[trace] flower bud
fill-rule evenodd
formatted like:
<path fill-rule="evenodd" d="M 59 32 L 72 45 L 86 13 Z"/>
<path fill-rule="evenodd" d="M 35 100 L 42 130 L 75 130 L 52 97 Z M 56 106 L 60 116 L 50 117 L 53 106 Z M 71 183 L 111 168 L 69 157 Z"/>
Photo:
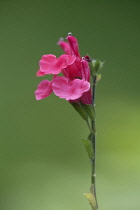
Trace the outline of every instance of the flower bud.
<path fill-rule="evenodd" d="M 92 75 L 98 74 L 96 73 L 102 68 L 103 64 L 103 62 L 102 62 L 98 59 L 96 60 L 92 60 L 91 65 Z"/>

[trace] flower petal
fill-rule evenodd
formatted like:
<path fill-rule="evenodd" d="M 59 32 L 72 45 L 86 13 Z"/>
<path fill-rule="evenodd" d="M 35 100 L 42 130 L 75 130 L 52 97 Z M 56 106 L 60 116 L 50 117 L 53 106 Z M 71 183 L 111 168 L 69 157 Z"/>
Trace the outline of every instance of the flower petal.
<path fill-rule="evenodd" d="M 69 80 L 67 78 L 63 77 L 58 77 L 54 79 L 52 84 L 52 88 L 55 94 L 56 95 L 60 97 L 61 98 L 65 98 L 67 100 L 74 100 L 80 98 L 84 92 L 87 92 L 90 88 L 90 83 L 84 80 L 76 79 L 72 80 L 74 81 L 69 82 Z"/>
<path fill-rule="evenodd" d="M 87 92 L 90 88 L 90 83 L 84 80 L 76 79 L 72 81 L 69 83 L 69 94 L 66 99 L 67 100 L 74 100 L 80 98 L 84 92 Z"/>
<path fill-rule="evenodd" d="M 68 79 L 65 77 L 56 77 L 53 81 L 52 86 L 53 92 L 54 90 L 55 95 L 59 96 L 61 98 L 66 98 L 66 97 L 68 93 L 67 94 L 68 90 Z"/>
<path fill-rule="evenodd" d="M 52 54 L 46 54 L 48 55 L 43 55 L 41 60 L 45 60 L 44 61 L 49 63 L 57 61 L 56 60 L 56 56 Z"/>
<path fill-rule="evenodd" d="M 75 61 L 75 57 L 68 55 L 64 54 L 62 55 L 58 58 L 55 57 L 57 56 L 52 55 L 48 54 L 50 55 L 44 55 L 40 61 L 40 70 L 46 74 L 59 74 L 63 68 L 65 68 L 69 65 L 70 65 Z"/>
<path fill-rule="evenodd" d="M 88 81 L 90 81 L 90 69 L 87 61 L 83 59 L 81 62 L 82 64 L 82 78 Z"/>
<path fill-rule="evenodd" d="M 83 94 L 80 99 L 81 100 L 83 104 L 92 104 L 92 97 L 91 90 L 90 88 L 87 92 L 83 93 Z"/>
<path fill-rule="evenodd" d="M 36 74 L 36 76 L 40 77 L 45 75 L 44 72 L 43 72 L 39 69 Z"/>
<path fill-rule="evenodd" d="M 70 45 L 72 49 L 75 56 L 79 58 L 80 58 L 79 50 L 78 46 L 78 42 L 76 38 L 73 36 L 69 35 L 67 38 Z"/>
<path fill-rule="evenodd" d="M 45 98 L 49 96 L 52 92 L 52 81 L 44 80 L 40 82 L 36 91 L 35 90 L 35 94 L 36 100 L 40 100 Z"/>
<path fill-rule="evenodd" d="M 71 80 L 79 78 L 77 79 L 84 79 L 83 75 L 82 71 L 83 72 L 82 70 L 83 66 L 82 68 L 82 63 L 81 61 L 76 59 L 74 63 L 68 66 L 66 67 L 68 68 L 62 69 L 62 71 L 63 75 L 69 79 Z"/>
<path fill-rule="evenodd" d="M 71 55 L 72 55 L 72 50 L 70 45 L 68 45 L 70 44 L 60 39 L 58 42 L 58 44 L 63 50 L 66 54 Z"/>

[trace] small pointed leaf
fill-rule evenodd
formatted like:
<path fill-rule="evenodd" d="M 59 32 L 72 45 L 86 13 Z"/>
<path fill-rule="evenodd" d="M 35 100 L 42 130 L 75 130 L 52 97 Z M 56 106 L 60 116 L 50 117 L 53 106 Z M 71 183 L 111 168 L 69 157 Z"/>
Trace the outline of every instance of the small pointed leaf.
<path fill-rule="evenodd" d="M 81 105 L 77 103 L 71 103 L 71 104 L 74 108 L 80 115 L 83 119 L 87 121 L 88 119 L 88 115 Z"/>
<path fill-rule="evenodd" d="M 94 154 L 92 144 L 90 140 L 83 139 L 83 143 L 87 152 L 90 159 L 93 160 L 94 156 Z"/>
<path fill-rule="evenodd" d="M 88 140 L 92 141 L 91 140 L 93 135 L 92 131 L 88 136 Z"/>
<path fill-rule="evenodd" d="M 95 118 L 95 111 L 93 106 L 88 104 L 81 104 L 81 105 L 87 113 L 91 120 L 94 120 Z"/>
<path fill-rule="evenodd" d="M 88 200 L 90 205 L 91 205 L 92 210 L 96 210 L 96 201 L 94 195 L 91 193 L 85 193 L 84 195 L 86 196 Z"/>

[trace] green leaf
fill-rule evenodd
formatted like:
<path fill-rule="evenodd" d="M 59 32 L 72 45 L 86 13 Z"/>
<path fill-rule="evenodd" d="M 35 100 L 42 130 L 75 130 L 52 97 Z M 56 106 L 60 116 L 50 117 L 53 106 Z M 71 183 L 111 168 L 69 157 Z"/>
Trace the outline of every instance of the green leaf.
<path fill-rule="evenodd" d="M 94 184 L 91 184 L 90 191 L 89 193 L 85 193 L 84 195 L 86 196 L 88 200 L 90 205 L 91 205 L 92 209 L 93 210 L 97 210 L 97 206 L 96 199 L 94 193 Z"/>
<path fill-rule="evenodd" d="M 87 113 L 91 120 L 94 120 L 95 118 L 95 111 L 93 106 L 88 104 L 81 104 L 81 105 Z"/>
<path fill-rule="evenodd" d="M 88 115 L 81 105 L 77 103 L 73 103 L 75 102 L 71 103 L 71 104 L 74 108 L 79 114 L 82 118 L 83 119 L 87 121 L 88 119 Z"/>
<path fill-rule="evenodd" d="M 84 195 L 86 196 L 88 200 L 90 205 L 91 205 L 92 210 L 96 210 L 97 209 L 96 206 L 96 202 L 94 194 L 90 193 L 85 193 Z"/>
<path fill-rule="evenodd" d="M 91 132 L 88 136 L 88 140 L 92 141 L 91 140 L 93 135 L 93 132 Z"/>
<path fill-rule="evenodd" d="M 83 143 L 87 152 L 90 159 L 93 160 L 94 156 L 94 154 L 92 144 L 90 140 L 83 139 Z"/>

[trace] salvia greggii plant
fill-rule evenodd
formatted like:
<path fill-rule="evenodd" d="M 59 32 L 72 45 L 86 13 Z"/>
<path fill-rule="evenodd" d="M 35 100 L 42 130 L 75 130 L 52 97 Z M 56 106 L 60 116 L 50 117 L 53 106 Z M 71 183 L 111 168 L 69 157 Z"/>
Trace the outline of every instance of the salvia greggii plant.
<path fill-rule="evenodd" d="M 91 206 L 92 210 L 97 210 L 98 206 L 96 192 L 95 178 L 96 178 L 95 168 L 96 160 L 96 137 L 95 114 L 95 91 L 97 82 L 101 79 L 101 75 L 99 72 L 103 65 L 102 61 L 93 59 L 88 55 L 81 57 L 79 52 L 78 43 L 77 39 L 68 32 L 67 41 L 61 38 L 58 42 L 58 44 L 64 52 L 58 59 L 55 55 L 51 54 L 43 55 L 39 63 L 39 69 L 36 74 L 38 77 L 45 76 L 51 74 L 53 79 L 50 81 L 46 79 L 42 80 L 38 86 L 35 94 L 36 100 L 40 100 L 46 98 L 53 93 L 60 98 L 67 100 L 80 115 L 82 119 L 86 122 L 90 132 L 87 139 L 83 139 L 83 143 L 86 150 L 91 163 L 91 180 L 90 189 L 89 193 L 84 194 L 87 198 Z M 60 72 L 63 76 L 59 76 Z"/>

